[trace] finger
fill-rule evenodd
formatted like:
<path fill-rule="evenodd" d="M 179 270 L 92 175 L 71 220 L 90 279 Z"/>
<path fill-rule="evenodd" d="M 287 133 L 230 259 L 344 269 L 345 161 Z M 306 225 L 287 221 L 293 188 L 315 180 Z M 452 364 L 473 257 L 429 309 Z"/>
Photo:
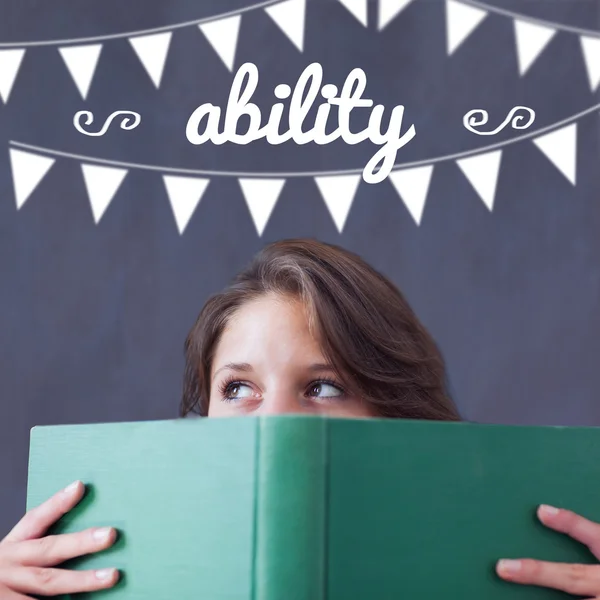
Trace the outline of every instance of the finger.
<path fill-rule="evenodd" d="M 31 600 L 31 598 L 27 596 L 21 594 L 10 589 L 0 586 L 0 598 L 3 600 Z"/>
<path fill-rule="evenodd" d="M 600 595 L 600 565 L 591 565 L 555 563 L 530 559 L 521 559 L 517 560 L 500 560 L 496 566 L 496 571 L 499 576 L 506 580 L 517 583 L 542 586 L 564 591 L 570 594 L 584 596 L 588 595 L 595 596 Z"/>
<path fill-rule="evenodd" d="M 111 546 L 116 540 L 116 530 L 107 526 L 107 528 L 91 528 L 80 532 L 42 537 L 13 544 L 8 557 L 11 563 L 28 566 L 52 567 L 73 558 L 87 554 L 98 552 Z"/>
<path fill-rule="evenodd" d="M 578 541 L 584 544 L 593 552 L 596 557 L 600 559 L 600 524 L 587 519 L 569 510 L 561 509 L 546 505 L 541 505 L 538 509 L 538 516 L 543 524 L 555 530 L 566 534 Z"/>
<path fill-rule="evenodd" d="M 3 582 L 8 588 L 26 594 L 37 594 L 45 596 L 51 596 L 99 590 L 112 587 L 119 580 L 119 573 L 117 569 L 106 569 L 82 571 L 49 568 L 27 567 L 15 567 L 2 574 Z"/>
<path fill-rule="evenodd" d="M 81 481 L 77 481 L 67 487 L 54 495 L 43 503 L 27 512 L 24 516 L 2 541 L 15 542 L 37 538 L 42 536 L 52 524 L 73 508 L 82 499 L 85 489 L 85 487 Z"/>

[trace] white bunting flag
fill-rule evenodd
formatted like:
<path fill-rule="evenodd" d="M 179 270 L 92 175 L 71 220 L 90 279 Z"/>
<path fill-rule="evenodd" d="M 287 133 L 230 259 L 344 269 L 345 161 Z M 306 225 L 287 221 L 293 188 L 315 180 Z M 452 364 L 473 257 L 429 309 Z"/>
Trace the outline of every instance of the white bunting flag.
<path fill-rule="evenodd" d="M 526 21 L 515 20 L 514 24 L 517 53 L 520 75 L 524 75 L 550 41 L 555 34 L 557 30 Z"/>
<path fill-rule="evenodd" d="M 328 209 L 340 234 L 342 233 L 344 227 L 356 193 L 361 177 L 360 173 L 355 175 L 327 176 L 315 177 L 316 183 Z"/>
<path fill-rule="evenodd" d="M 158 89 L 160 85 L 172 36 L 172 32 L 160 33 L 136 37 L 128 39 L 130 43 L 155 86 Z"/>
<path fill-rule="evenodd" d="M 93 45 L 62 47 L 59 51 L 80 93 L 83 99 L 86 99 L 96 68 L 102 48 L 102 44 L 94 44 Z"/>
<path fill-rule="evenodd" d="M 392 183 L 400 197 L 406 206 L 417 225 L 420 225 L 421 220 L 426 200 L 433 169 L 433 165 L 419 167 L 394 171 L 389 176 Z"/>
<path fill-rule="evenodd" d="M 55 162 L 55 159 L 12 148 L 9 151 L 12 175 L 17 209 L 20 209 Z"/>
<path fill-rule="evenodd" d="M 539 137 L 533 140 L 536 145 L 545 155 L 574 186 L 576 181 L 577 123 L 573 123 L 562 128 Z"/>
<path fill-rule="evenodd" d="M 378 28 L 381 32 L 391 21 L 395 19 L 400 12 L 414 0 L 379 0 L 378 15 Z"/>
<path fill-rule="evenodd" d="M 232 71 L 234 66 L 237 43 L 241 20 L 241 15 L 235 15 L 222 19 L 201 24 L 200 23 L 199 28 L 228 69 Z"/>
<path fill-rule="evenodd" d="M 210 181 L 209 179 L 205 179 L 186 177 L 164 175 L 163 179 L 168 195 L 180 236 L 184 232 Z"/>
<path fill-rule="evenodd" d="M 368 0 L 338 0 L 363 26 L 367 27 L 368 21 Z"/>
<path fill-rule="evenodd" d="M 600 38 L 580 36 L 581 44 L 590 85 L 592 92 L 594 92 L 600 82 Z"/>
<path fill-rule="evenodd" d="M 301 52 L 303 51 L 305 23 L 305 18 L 306 0 L 286 0 L 265 8 L 266 12 Z"/>
<path fill-rule="evenodd" d="M 117 191 L 128 171 L 125 169 L 88 164 L 82 164 L 81 167 L 90 202 L 95 223 L 98 224 Z"/>
<path fill-rule="evenodd" d="M 453 0 L 446 0 L 446 19 L 447 49 L 448 55 L 451 55 L 462 43 L 478 26 L 489 13 L 485 10 Z"/>
<path fill-rule="evenodd" d="M 263 236 L 262 235 L 279 197 L 285 183 L 285 179 L 268 179 L 240 178 L 239 183 L 259 236 Z"/>
<path fill-rule="evenodd" d="M 7 103 L 15 80 L 17 75 L 25 53 L 25 49 L 6 49 L 4 50 L 0 50 L 0 95 L 5 104 Z"/>
<path fill-rule="evenodd" d="M 465 158 L 456 161 L 463 173 L 490 211 L 493 210 L 494 201 L 502 153 L 502 149 Z"/>

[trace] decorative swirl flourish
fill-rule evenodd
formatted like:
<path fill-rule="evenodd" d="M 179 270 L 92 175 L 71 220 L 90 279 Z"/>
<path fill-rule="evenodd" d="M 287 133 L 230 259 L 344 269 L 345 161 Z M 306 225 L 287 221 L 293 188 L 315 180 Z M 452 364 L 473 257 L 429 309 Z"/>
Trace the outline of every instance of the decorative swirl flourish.
<path fill-rule="evenodd" d="M 113 112 L 106 120 L 101 130 L 97 132 L 90 132 L 85 130 L 81 125 L 81 118 L 85 117 L 84 125 L 90 125 L 94 119 L 93 113 L 90 111 L 79 111 L 74 115 L 73 123 L 76 129 L 82 134 L 90 136 L 103 136 L 106 132 L 114 119 L 120 115 L 125 115 L 120 124 L 121 129 L 128 130 L 132 130 L 140 124 L 141 120 L 140 114 L 132 111 L 126 111 L 122 110 Z"/>
<path fill-rule="evenodd" d="M 478 130 L 474 128 L 488 123 L 488 112 L 482 109 L 474 109 L 465 114 L 463 118 L 463 126 L 470 131 L 479 135 L 495 135 L 507 126 L 510 120 L 513 129 L 526 129 L 532 125 L 535 119 L 535 113 L 531 108 L 523 106 L 516 106 L 509 113 L 501 125 L 494 130 L 486 132 Z M 519 124 L 526 118 L 522 115 L 513 116 L 520 110 L 528 111 L 529 119 L 525 124 Z M 475 115 L 482 115 L 479 121 Z"/>

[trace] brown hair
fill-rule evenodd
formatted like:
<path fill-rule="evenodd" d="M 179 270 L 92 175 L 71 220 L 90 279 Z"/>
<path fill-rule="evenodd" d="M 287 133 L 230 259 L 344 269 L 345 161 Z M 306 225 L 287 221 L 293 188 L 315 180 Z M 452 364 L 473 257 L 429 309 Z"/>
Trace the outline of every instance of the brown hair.
<path fill-rule="evenodd" d="M 241 305 L 266 293 L 292 295 L 302 300 L 308 311 L 310 328 L 318 335 L 324 353 L 349 391 L 365 400 L 377 414 L 386 417 L 458 421 L 460 416 L 447 391 L 444 361 L 433 339 L 418 319 L 399 290 L 387 279 L 356 255 L 340 247 L 309 239 L 277 241 L 263 248 L 227 289 L 207 301 L 185 342 L 185 369 L 181 416 L 195 411 L 204 417 L 208 414 L 211 364 L 218 341 L 229 319 Z"/>

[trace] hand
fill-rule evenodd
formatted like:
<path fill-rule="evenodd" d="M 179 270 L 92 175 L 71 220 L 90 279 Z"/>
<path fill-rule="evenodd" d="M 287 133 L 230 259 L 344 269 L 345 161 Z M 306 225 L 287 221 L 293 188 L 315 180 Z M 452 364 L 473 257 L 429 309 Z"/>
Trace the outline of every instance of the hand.
<path fill-rule="evenodd" d="M 557 589 L 573 595 L 589 597 L 589 600 L 600 600 L 600 564 L 594 565 L 555 563 L 528 559 L 499 561 L 496 566 L 497 574 L 505 580 L 517 583 L 535 585 Z M 587 546 L 596 558 L 600 559 L 600 525 L 570 511 L 542 505 L 538 509 L 538 517 L 545 526 L 566 534 Z"/>
<path fill-rule="evenodd" d="M 77 504 L 84 495 L 85 487 L 82 482 L 78 481 L 59 492 L 37 507 L 29 511 L 0 543 L 0 600 L 23 600 L 31 598 L 25 594 L 48 596 L 66 594 L 110 588 L 117 582 L 119 575 L 117 569 L 104 569 L 97 571 L 75 571 L 52 567 L 75 557 L 96 552 L 110 547 L 116 539 L 116 531 L 112 528 L 94 528 L 75 533 L 44 536 L 47 529 Z"/>

